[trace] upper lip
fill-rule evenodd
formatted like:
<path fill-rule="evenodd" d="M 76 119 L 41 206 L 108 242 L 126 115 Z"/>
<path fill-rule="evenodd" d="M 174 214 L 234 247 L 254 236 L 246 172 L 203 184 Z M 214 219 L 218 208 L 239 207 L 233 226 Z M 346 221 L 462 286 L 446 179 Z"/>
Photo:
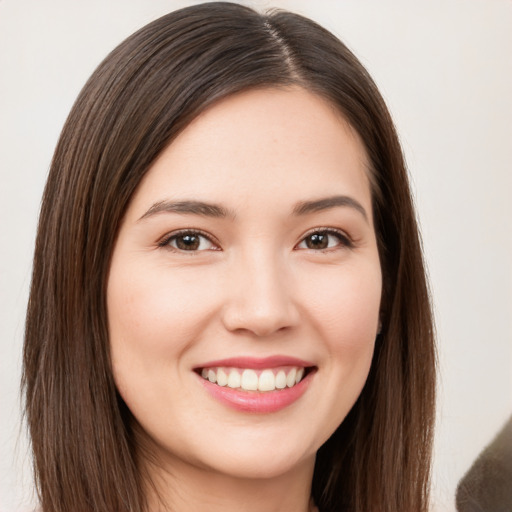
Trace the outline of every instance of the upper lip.
<path fill-rule="evenodd" d="M 308 361 L 284 355 L 275 355 L 262 358 L 244 356 L 221 359 L 213 361 L 209 361 L 195 368 L 199 369 L 217 367 L 231 367 L 249 369 L 261 369 L 278 367 L 283 366 L 310 367 L 314 366 L 314 364 Z"/>

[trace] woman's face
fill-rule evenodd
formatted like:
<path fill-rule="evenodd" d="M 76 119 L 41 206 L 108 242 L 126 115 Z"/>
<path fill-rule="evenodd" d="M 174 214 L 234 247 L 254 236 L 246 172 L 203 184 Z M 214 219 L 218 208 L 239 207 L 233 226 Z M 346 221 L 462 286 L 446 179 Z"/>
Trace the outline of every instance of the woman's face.
<path fill-rule="evenodd" d="M 114 377 L 120 394 L 145 433 L 162 467 L 188 467 L 238 477 L 276 477 L 303 465 L 312 468 L 316 451 L 342 422 L 361 392 L 370 368 L 379 317 L 381 272 L 372 218 L 367 157 L 361 141 L 339 114 L 322 99 L 300 88 L 252 90 L 222 100 L 193 121 L 159 157 L 137 189 L 124 218 L 114 250 L 108 284 L 108 315 Z"/>

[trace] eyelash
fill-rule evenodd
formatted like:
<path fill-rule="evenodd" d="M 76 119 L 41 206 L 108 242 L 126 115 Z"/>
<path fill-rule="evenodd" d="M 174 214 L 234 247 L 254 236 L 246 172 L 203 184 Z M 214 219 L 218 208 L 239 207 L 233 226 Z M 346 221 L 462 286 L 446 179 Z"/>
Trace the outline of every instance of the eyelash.
<path fill-rule="evenodd" d="M 196 252 L 201 252 L 203 251 L 181 249 L 170 245 L 172 241 L 177 239 L 186 235 L 198 237 L 206 239 L 210 243 L 218 248 L 210 250 L 219 250 L 218 247 L 218 243 L 215 242 L 210 235 L 200 230 L 194 229 L 186 229 L 175 232 L 173 232 L 163 238 L 158 244 L 158 246 L 163 248 L 167 248 L 173 251 L 181 254 L 186 253 L 190 253 L 191 255 Z"/>
<path fill-rule="evenodd" d="M 199 237 L 205 239 L 216 248 L 207 250 L 220 250 L 218 246 L 219 244 L 212 239 L 211 235 L 199 230 L 193 229 L 185 229 L 176 232 L 172 232 L 158 243 L 158 247 L 165 248 L 181 254 L 188 253 L 191 255 L 198 252 L 202 252 L 206 249 L 200 250 L 187 250 L 171 246 L 171 242 L 186 235 L 194 237 Z M 353 248 L 353 242 L 347 234 L 342 231 L 332 228 L 315 228 L 315 229 L 307 233 L 296 246 L 297 247 L 305 242 L 310 237 L 317 234 L 337 237 L 339 243 L 334 246 L 321 249 L 304 248 L 316 252 L 328 252 L 336 250 L 340 248 Z"/>
<path fill-rule="evenodd" d="M 298 245 L 305 243 L 306 239 L 316 234 L 320 234 L 329 236 L 333 236 L 337 238 L 339 243 L 332 247 L 317 250 L 308 248 L 309 250 L 313 250 L 316 252 L 328 252 L 336 250 L 340 248 L 353 248 L 354 244 L 350 237 L 342 231 L 337 229 L 324 227 L 326 228 L 316 228 L 308 233 L 303 237 Z"/>

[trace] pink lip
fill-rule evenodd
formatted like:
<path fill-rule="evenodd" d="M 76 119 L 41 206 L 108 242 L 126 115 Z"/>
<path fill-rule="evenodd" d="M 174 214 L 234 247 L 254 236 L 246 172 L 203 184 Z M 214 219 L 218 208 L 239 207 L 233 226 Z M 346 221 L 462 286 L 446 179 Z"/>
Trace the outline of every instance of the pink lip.
<path fill-rule="evenodd" d="M 312 379 L 315 372 L 306 375 L 300 383 L 290 388 L 268 392 L 243 391 L 239 389 L 218 386 L 199 376 L 198 377 L 208 393 L 217 400 L 233 409 L 243 412 L 256 413 L 273 413 L 281 410 L 295 402 L 304 394 Z"/>
<path fill-rule="evenodd" d="M 289 406 L 301 398 L 306 391 L 316 372 L 314 369 L 306 375 L 299 383 L 292 387 L 268 392 L 246 391 L 239 388 L 235 389 L 224 386 L 220 386 L 207 380 L 198 375 L 197 377 L 208 393 L 215 399 L 231 408 L 241 412 L 254 413 L 272 413 L 277 412 Z M 218 366 L 226 366 L 237 367 L 237 365 L 233 365 L 233 359 L 228 366 L 224 360 Z M 216 362 L 211 366 L 217 366 Z M 285 365 L 291 364 L 287 361 Z M 243 365 L 240 367 L 249 368 Z"/>
<path fill-rule="evenodd" d="M 277 355 L 263 358 L 247 357 L 239 357 L 223 359 L 222 360 L 210 361 L 195 368 L 198 369 L 216 367 L 226 367 L 250 369 L 257 369 L 274 368 L 283 366 L 311 367 L 315 365 L 310 362 L 292 357 L 281 355 Z"/>

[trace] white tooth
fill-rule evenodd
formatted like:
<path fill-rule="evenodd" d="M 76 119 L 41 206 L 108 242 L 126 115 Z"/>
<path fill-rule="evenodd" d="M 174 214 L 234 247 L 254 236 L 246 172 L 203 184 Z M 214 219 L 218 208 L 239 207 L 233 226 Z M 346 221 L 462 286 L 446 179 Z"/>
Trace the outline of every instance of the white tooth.
<path fill-rule="evenodd" d="M 228 380 L 227 382 L 227 386 L 235 389 L 240 387 L 241 383 L 241 377 L 238 371 L 234 369 L 232 369 L 229 374 Z"/>
<path fill-rule="evenodd" d="M 271 370 L 264 370 L 260 375 L 258 383 L 258 391 L 270 391 L 275 390 L 276 384 L 276 378 Z"/>
<path fill-rule="evenodd" d="M 304 374 L 304 368 L 299 368 L 301 369 L 298 369 L 295 380 L 296 383 L 299 383 L 301 380 Z"/>
<path fill-rule="evenodd" d="M 247 390 L 258 390 L 258 377 L 255 371 L 250 369 L 247 369 L 243 371 L 241 379 L 241 385 L 242 389 Z"/>
<path fill-rule="evenodd" d="M 275 387 L 279 389 L 282 389 L 286 387 L 287 383 L 287 378 L 285 372 L 281 369 L 277 374 L 275 378 Z"/>
<path fill-rule="evenodd" d="M 210 369 L 208 371 L 208 380 L 213 383 L 217 382 L 216 381 L 216 374 L 214 370 Z"/>
<path fill-rule="evenodd" d="M 292 368 L 287 375 L 286 384 L 289 387 L 293 387 L 295 384 L 296 375 L 297 371 L 296 368 Z"/>
<path fill-rule="evenodd" d="M 208 370 L 205 368 L 203 368 L 201 372 L 201 376 L 205 379 L 209 378 L 208 377 Z"/>
<path fill-rule="evenodd" d="M 228 376 L 224 370 L 220 368 L 219 368 L 217 372 L 217 384 L 220 386 L 226 386 L 228 382 Z"/>

